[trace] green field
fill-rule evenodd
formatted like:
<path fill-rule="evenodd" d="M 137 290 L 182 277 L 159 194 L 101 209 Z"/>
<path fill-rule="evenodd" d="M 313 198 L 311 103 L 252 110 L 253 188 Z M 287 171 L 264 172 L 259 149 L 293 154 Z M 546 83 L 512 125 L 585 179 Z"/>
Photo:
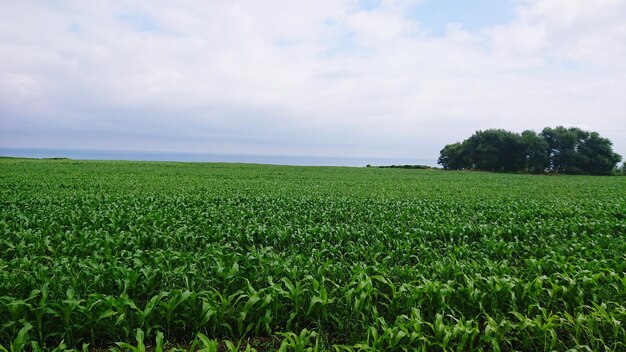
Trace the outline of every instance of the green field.
<path fill-rule="evenodd" d="M 303 351 L 308 350 L 542 351 L 553 350 L 626 351 L 626 177 L 538 176 L 428 170 L 269 166 L 261 165 L 0 159 L 0 346 L 9 351 L 84 347 L 158 350 L 164 348 L 217 350 L 242 349 Z"/>

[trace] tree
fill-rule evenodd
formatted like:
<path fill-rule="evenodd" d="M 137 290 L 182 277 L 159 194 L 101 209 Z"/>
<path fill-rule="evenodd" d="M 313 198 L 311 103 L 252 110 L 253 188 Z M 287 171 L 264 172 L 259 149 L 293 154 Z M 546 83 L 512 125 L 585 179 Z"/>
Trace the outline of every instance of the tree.
<path fill-rule="evenodd" d="M 501 171 L 510 172 L 523 170 L 525 165 L 524 148 L 522 140 L 519 134 L 514 133 L 500 129 L 490 129 L 483 131 L 478 131 L 463 143 L 463 147 L 470 157 L 473 168 L 481 170 L 492 171 Z"/>
<path fill-rule="evenodd" d="M 449 170 L 459 170 L 465 168 L 464 157 L 465 159 L 465 154 L 463 150 L 463 146 L 459 143 L 453 143 L 445 146 L 440 152 L 440 156 L 437 162 L 442 165 L 444 169 Z"/>
<path fill-rule="evenodd" d="M 552 172 L 556 173 L 606 175 L 614 171 L 615 165 L 623 158 L 612 151 L 612 141 L 602 137 L 596 132 L 588 132 L 575 127 L 569 128 L 559 126 L 555 128 L 545 127 L 540 134 L 528 129 L 520 134 L 500 129 L 492 129 L 476 132 L 465 141 L 447 145 L 441 150 L 438 162 L 446 169 L 458 170 L 463 169 L 471 169 L 508 172 L 525 171 L 533 173 Z"/>
<path fill-rule="evenodd" d="M 579 167 L 584 173 L 598 175 L 609 175 L 617 163 L 622 159 L 620 155 L 613 152 L 612 149 L 612 142 L 605 138 L 600 137 L 599 133 L 593 132 L 580 142 L 577 149 L 579 157 Z"/>
<path fill-rule="evenodd" d="M 585 132 L 577 128 L 571 128 L 567 129 L 561 125 L 555 128 L 544 128 L 541 134 L 548 144 L 548 153 L 550 160 L 550 170 L 557 173 L 571 173 L 569 174 L 583 173 L 579 167 L 580 161 L 577 154 L 577 147 L 581 139 L 585 138 Z"/>
<path fill-rule="evenodd" d="M 550 162 L 548 151 L 549 146 L 547 141 L 535 132 L 531 130 L 525 130 L 521 135 L 525 153 L 525 170 L 531 173 L 540 173 L 544 172 L 548 169 Z"/>
<path fill-rule="evenodd" d="M 621 156 L 612 151 L 612 142 L 606 138 L 602 138 L 597 132 L 590 132 L 584 131 L 578 128 L 571 128 L 567 129 L 562 126 L 555 128 L 545 128 L 540 135 L 548 142 L 548 150 L 551 163 L 550 162 L 551 171 L 559 173 L 576 174 L 584 174 L 605 175 L 609 174 L 616 164 L 621 160 Z"/>

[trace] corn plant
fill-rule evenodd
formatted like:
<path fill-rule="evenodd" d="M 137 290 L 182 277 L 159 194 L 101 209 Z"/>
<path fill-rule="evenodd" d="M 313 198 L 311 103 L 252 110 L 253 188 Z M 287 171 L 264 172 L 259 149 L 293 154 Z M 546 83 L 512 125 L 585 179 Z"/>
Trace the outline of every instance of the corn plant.
<path fill-rule="evenodd" d="M 626 183 L 615 177 L 564 176 L 560 177 L 370 168 L 291 167 L 267 165 L 0 159 L 0 350 L 4 352 L 86 350 L 153 351 L 272 351 L 501 351 L 522 350 L 545 351 L 626 351 Z"/>

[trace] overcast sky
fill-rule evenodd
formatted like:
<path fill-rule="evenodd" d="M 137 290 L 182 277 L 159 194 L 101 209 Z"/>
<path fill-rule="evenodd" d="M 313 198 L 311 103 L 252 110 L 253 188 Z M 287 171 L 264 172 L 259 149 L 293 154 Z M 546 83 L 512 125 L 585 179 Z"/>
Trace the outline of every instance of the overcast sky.
<path fill-rule="evenodd" d="M 468 138 L 476 129 L 501 128 L 517 131 L 562 125 L 597 131 L 614 142 L 614 150 L 626 157 L 626 0 L 452 0 L 380 1 L 373 0 L 257 1 L 32 1 L 0 1 L 0 143 L 1 147 L 162 151 L 337 156 L 436 158 L 443 145 Z"/>

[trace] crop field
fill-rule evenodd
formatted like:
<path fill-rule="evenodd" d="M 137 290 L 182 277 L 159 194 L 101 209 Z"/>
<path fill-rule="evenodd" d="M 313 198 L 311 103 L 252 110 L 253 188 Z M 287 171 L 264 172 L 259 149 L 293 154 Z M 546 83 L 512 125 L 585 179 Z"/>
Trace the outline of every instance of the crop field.
<path fill-rule="evenodd" d="M 5 159 L 0 164 L 0 351 L 117 349 L 121 350 L 286 351 L 626 351 L 626 177 L 538 176 L 428 170 L 272 166 L 262 165 Z"/>

